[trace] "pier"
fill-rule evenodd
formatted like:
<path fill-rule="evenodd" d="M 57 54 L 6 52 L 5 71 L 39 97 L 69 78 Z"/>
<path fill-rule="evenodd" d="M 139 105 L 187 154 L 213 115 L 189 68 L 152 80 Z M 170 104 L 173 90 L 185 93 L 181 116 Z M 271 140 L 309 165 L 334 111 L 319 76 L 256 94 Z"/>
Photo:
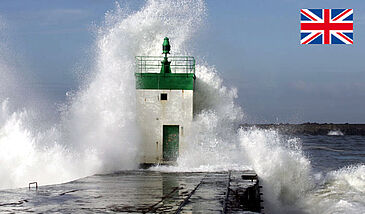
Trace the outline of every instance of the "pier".
<path fill-rule="evenodd" d="M 2 191 L 0 193 L 4 197 L 0 198 L 0 212 L 49 212 L 72 213 L 78 212 L 89 213 L 103 213 L 107 212 L 130 213 L 240 213 L 247 211 L 260 213 L 262 209 L 258 176 L 252 171 L 206 172 L 168 173 L 145 170 L 137 170 L 135 171 L 123 171 L 111 174 L 94 175 L 63 184 L 44 186 L 39 186 L 38 190 L 30 190 L 26 188 Z"/>

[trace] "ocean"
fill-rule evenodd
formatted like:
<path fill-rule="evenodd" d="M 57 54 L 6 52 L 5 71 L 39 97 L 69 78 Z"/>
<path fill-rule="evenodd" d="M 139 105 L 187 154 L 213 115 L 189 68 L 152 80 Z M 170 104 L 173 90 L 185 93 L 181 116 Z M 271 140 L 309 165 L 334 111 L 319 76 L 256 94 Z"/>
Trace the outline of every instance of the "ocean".
<path fill-rule="evenodd" d="M 352 135 L 348 136 L 344 135 L 297 135 L 302 140 L 303 144 L 303 149 L 306 154 L 311 161 L 312 166 L 314 171 L 322 173 L 328 173 L 328 172 L 346 167 L 360 165 L 365 163 L 365 136 L 360 136 Z"/>
<path fill-rule="evenodd" d="M 308 207 L 312 206 L 309 213 L 365 213 L 365 136 L 358 136 L 354 135 L 350 136 L 333 134 L 329 133 L 331 135 L 317 135 L 313 136 L 309 135 L 303 135 L 297 136 L 302 140 L 303 146 L 303 150 L 311 163 L 313 176 L 315 187 L 306 193 L 308 202 L 307 203 Z"/>

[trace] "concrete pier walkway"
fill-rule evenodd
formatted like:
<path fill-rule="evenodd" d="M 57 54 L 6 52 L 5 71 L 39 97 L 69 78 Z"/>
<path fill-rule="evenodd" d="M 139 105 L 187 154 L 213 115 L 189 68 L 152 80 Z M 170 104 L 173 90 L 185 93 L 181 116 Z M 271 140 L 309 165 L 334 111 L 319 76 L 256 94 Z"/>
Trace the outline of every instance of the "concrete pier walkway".
<path fill-rule="evenodd" d="M 126 171 L 110 174 L 91 176 L 63 184 L 44 186 L 40 186 L 38 190 L 26 188 L 0 191 L 0 212 L 11 213 L 31 212 L 42 213 L 48 212 L 71 213 L 111 213 L 115 212 L 122 213 L 251 213 L 246 211 L 260 212 L 260 198 L 258 181 L 255 173 L 251 171 L 240 171 L 205 173 L 167 173 L 143 170 Z"/>

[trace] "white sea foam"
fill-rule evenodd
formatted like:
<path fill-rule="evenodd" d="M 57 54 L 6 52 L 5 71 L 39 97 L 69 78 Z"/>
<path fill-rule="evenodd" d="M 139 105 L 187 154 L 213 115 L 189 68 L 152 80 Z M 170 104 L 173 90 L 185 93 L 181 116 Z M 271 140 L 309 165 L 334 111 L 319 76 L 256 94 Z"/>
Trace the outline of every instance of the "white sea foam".
<path fill-rule="evenodd" d="M 305 198 L 301 202 L 301 206 L 310 213 L 321 213 L 325 214 L 336 213 L 362 213 L 365 209 L 365 165 L 361 164 L 359 165 L 349 166 L 338 170 L 332 171 L 325 175 L 324 178 L 320 179 L 317 187 L 307 193 Z"/>
<path fill-rule="evenodd" d="M 332 136 L 343 136 L 344 134 L 339 130 L 332 130 L 330 131 L 329 131 L 327 135 Z"/>
<path fill-rule="evenodd" d="M 42 133 L 36 132 L 27 128 L 29 126 L 30 116 L 26 110 L 18 112 L 11 112 L 8 107 L 8 100 L 4 100 L 1 104 L 0 115 L 0 181 L 0 188 L 8 188 L 25 186 L 30 182 L 36 181 L 43 185 L 45 184 L 58 183 L 70 180 L 93 173 L 95 171 L 93 164 L 98 162 L 95 161 L 96 157 L 93 151 L 89 151 L 84 153 L 79 154 L 58 143 L 54 140 L 58 139 L 58 132 L 54 127 Z"/>

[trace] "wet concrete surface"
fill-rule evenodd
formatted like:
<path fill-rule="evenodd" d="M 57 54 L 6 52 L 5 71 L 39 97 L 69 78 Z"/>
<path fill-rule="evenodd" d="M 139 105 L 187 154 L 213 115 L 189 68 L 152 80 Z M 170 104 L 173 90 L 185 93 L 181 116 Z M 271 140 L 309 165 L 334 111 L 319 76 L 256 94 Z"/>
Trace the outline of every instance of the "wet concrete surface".
<path fill-rule="evenodd" d="M 240 176 L 246 172 L 225 172 L 203 173 L 168 173 L 143 170 L 138 170 L 134 171 L 123 171 L 117 173 L 91 176 L 63 184 L 44 186 L 40 186 L 38 190 L 25 188 L 0 191 L 0 213 L 27 213 L 31 212 L 40 213 L 149 213 L 250 213 L 245 211 L 244 200 L 238 199 L 236 194 L 240 192 L 244 194 L 246 188 L 251 187 L 258 184 L 256 180 L 243 180 Z"/>

